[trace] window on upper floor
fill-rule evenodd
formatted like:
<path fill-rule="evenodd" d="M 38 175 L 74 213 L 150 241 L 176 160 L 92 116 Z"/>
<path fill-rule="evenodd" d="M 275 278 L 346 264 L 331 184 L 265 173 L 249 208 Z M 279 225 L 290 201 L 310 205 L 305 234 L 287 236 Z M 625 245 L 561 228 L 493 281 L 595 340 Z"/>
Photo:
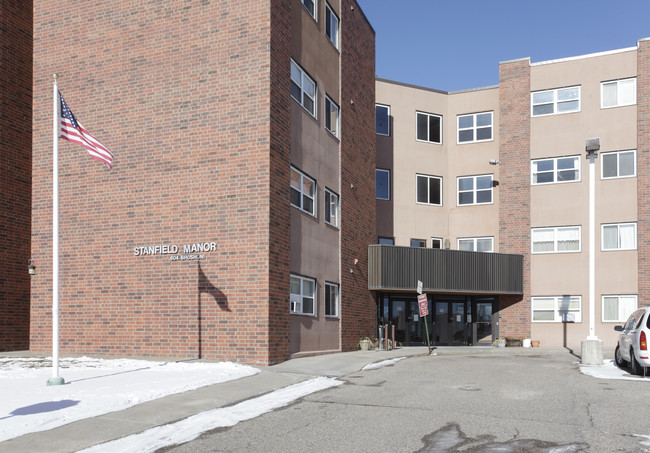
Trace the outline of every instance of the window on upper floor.
<path fill-rule="evenodd" d="M 435 176 L 416 174 L 416 202 L 419 204 L 427 204 L 441 206 L 442 204 L 442 178 Z"/>
<path fill-rule="evenodd" d="M 625 151 L 619 151 L 615 152 L 601 153 L 601 179 L 607 179 L 632 177 L 636 177 L 636 150 L 627 150 Z"/>
<path fill-rule="evenodd" d="M 422 239 L 418 239 L 412 238 L 410 241 L 410 246 L 412 247 L 425 248 L 426 246 L 426 240 Z"/>
<path fill-rule="evenodd" d="M 379 135 L 390 136 L 390 107 L 386 105 L 376 104 L 376 134 Z"/>
<path fill-rule="evenodd" d="M 376 169 L 376 199 L 383 200 L 390 200 L 390 170 L 382 169 Z"/>
<path fill-rule="evenodd" d="M 339 227 L 339 196 L 335 193 L 326 188 L 325 191 L 325 222 L 328 224 L 337 228 Z"/>
<path fill-rule="evenodd" d="M 532 322 L 581 322 L 581 296 L 571 296 L 568 295 L 564 296 L 531 297 L 531 302 Z"/>
<path fill-rule="evenodd" d="M 339 137 L 339 107 L 330 97 L 326 95 L 325 100 L 325 128 L 330 132 L 336 137 Z"/>
<path fill-rule="evenodd" d="M 457 182 L 458 188 L 457 205 L 461 206 L 464 205 L 491 204 L 493 201 L 493 175 L 481 175 L 477 176 L 458 177 Z"/>
<path fill-rule="evenodd" d="M 546 184 L 580 181 L 580 160 L 579 156 L 571 156 L 567 157 L 563 157 L 540 159 L 531 161 L 531 184 L 535 185 Z"/>
<path fill-rule="evenodd" d="M 622 323 L 626 321 L 629 316 L 637 309 L 637 295 L 602 295 L 602 322 L 618 322 Z"/>
<path fill-rule="evenodd" d="M 601 108 L 607 108 L 631 105 L 636 104 L 636 78 L 629 78 L 627 79 L 623 79 L 604 82 L 601 83 Z"/>
<path fill-rule="evenodd" d="M 557 253 L 580 252 L 581 248 L 581 226 L 572 226 L 568 227 L 533 228 L 531 231 L 532 254 L 550 253 Z"/>
<path fill-rule="evenodd" d="M 431 240 L 431 248 L 438 249 L 442 249 L 443 241 L 443 239 L 438 237 L 432 237 Z"/>
<path fill-rule="evenodd" d="M 474 238 L 459 238 L 457 241 L 457 246 L 458 250 L 464 251 L 485 252 L 494 252 L 494 237 L 476 237 Z"/>
<path fill-rule="evenodd" d="M 441 144 L 442 136 L 442 116 L 434 114 L 421 112 L 416 112 L 416 140 L 432 143 Z"/>
<path fill-rule="evenodd" d="M 291 60 L 291 96 L 304 107 L 312 116 L 316 117 L 316 84 L 298 64 Z"/>
<path fill-rule="evenodd" d="M 325 282 L 325 317 L 339 317 L 339 285 L 334 283 Z"/>
<path fill-rule="evenodd" d="M 471 143 L 476 142 L 489 141 L 493 139 L 492 131 L 493 129 L 493 112 L 474 113 L 473 114 L 461 115 L 457 116 L 458 133 L 457 140 L 459 144 L 464 143 Z"/>
<path fill-rule="evenodd" d="M 291 178 L 290 191 L 291 205 L 313 216 L 316 216 L 316 181 L 295 168 L 291 166 Z"/>
<path fill-rule="evenodd" d="M 290 313 L 294 314 L 311 315 L 316 315 L 316 279 L 291 274 L 290 279 Z"/>
<path fill-rule="evenodd" d="M 602 224 L 602 232 L 601 236 L 602 248 L 603 251 L 623 250 L 635 250 L 637 247 L 637 224 L 632 222 L 628 223 L 608 224 Z"/>
<path fill-rule="evenodd" d="M 330 6 L 326 2 L 325 21 L 325 31 L 326 35 L 335 47 L 339 50 L 339 26 L 340 22 L 338 17 L 333 11 Z"/>
<path fill-rule="evenodd" d="M 301 0 L 301 1 L 307 10 L 314 19 L 317 20 L 317 8 L 318 10 L 317 4 L 317 0 Z"/>
<path fill-rule="evenodd" d="M 576 112 L 580 111 L 580 96 L 581 86 L 569 87 L 549 90 L 539 91 L 531 93 L 531 112 L 532 116 L 541 116 L 568 113 Z"/>
<path fill-rule="evenodd" d="M 383 245 L 391 245 L 391 246 L 395 245 L 395 241 L 394 238 L 390 237 L 380 237 L 382 236 L 378 237 L 378 244 Z"/>

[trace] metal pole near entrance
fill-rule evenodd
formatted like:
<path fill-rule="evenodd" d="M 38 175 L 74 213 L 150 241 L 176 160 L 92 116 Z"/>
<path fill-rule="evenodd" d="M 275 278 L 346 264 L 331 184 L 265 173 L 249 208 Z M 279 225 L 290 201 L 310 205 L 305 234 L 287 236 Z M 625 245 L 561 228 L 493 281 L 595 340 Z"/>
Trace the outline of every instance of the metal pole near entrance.
<path fill-rule="evenodd" d="M 428 322 L 427 315 L 429 314 L 428 305 L 428 298 L 426 294 L 423 294 L 423 286 L 422 282 L 418 280 L 417 288 L 418 296 L 418 302 L 420 317 L 424 318 L 426 336 L 427 340 L 428 352 L 429 356 L 431 353 L 431 348 L 428 327 Z"/>

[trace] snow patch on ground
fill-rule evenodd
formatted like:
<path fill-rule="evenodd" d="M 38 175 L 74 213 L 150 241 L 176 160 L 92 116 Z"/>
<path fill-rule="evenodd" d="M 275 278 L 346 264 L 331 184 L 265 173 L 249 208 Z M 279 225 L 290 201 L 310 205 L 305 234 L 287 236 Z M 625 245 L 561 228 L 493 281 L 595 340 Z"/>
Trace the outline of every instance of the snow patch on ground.
<path fill-rule="evenodd" d="M 628 372 L 618 367 L 613 360 L 605 360 L 602 365 L 586 365 L 580 366 L 580 371 L 584 374 L 595 378 L 604 379 L 613 379 L 628 380 L 645 381 L 650 382 L 650 376 L 646 377 L 632 375 Z"/>
<path fill-rule="evenodd" d="M 378 369 L 383 367 L 392 365 L 406 358 L 407 357 L 399 357 L 401 358 L 396 358 L 382 361 L 373 363 L 371 363 L 363 367 L 362 370 L 371 370 Z"/>

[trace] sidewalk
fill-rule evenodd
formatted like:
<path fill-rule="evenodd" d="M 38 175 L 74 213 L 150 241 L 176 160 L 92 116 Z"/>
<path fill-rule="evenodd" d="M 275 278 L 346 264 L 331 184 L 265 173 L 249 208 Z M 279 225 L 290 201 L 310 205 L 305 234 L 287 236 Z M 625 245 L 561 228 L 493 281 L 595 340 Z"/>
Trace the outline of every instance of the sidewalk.
<path fill-rule="evenodd" d="M 195 390 L 169 396 L 137 405 L 127 409 L 77 421 L 51 430 L 31 433 L 0 443 L 0 453 L 55 452 L 73 452 L 159 426 L 175 422 L 208 410 L 229 406 L 319 376 L 339 378 L 359 371 L 366 365 L 396 358 L 427 355 L 427 347 L 409 347 L 388 351 L 378 350 L 338 353 L 293 359 L 274 366 L 260 368 L 260 373 L 249 377 L 200 388 Z M 479 348 L 469 348 L 475 352 L 479 352 Z M 457 348 L 454 353 L 462 353 Z M 12 354 L 2 354 L 6 358 Z"/>

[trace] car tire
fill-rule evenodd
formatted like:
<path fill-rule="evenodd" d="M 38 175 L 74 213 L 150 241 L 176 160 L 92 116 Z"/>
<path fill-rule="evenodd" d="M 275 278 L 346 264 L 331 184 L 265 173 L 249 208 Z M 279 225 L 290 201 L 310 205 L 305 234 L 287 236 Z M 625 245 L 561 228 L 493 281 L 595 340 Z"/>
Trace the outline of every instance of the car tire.
<path fill-rule="evenodd" d="M 643 369 L 637 361 L 635 357 L 633 348 L 631 348 L 630 351 L 630 373 L 634 375 L 639 375 L 643 373 Z"/>
<path fill-rule="evenodd" d="M 619 346 L 617 344 L 615 351 L 615 361 L 616 365 L 620 368 L 624 368 L 627 367 L 627 363 L 622 357 Z"/>

